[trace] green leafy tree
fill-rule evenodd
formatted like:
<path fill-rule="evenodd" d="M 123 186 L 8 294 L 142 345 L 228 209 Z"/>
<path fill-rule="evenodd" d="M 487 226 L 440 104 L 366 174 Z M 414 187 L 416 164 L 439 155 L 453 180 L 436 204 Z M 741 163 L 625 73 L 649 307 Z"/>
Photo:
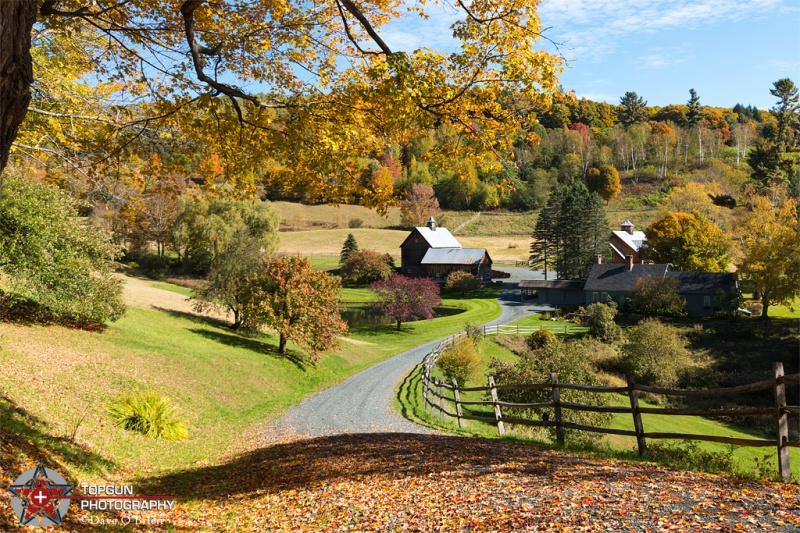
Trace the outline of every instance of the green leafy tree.
<path fill-rule="evenodd" d="M 627 334 L 627 343 L 623 345 L 620 363 L 624 370 L 633 374 L 638 382 L 647 385 L 666 387 L 673 387 L 678 384 L 680 372 L 691 364 L 691 360 L 685 346 L 685 340 L 678 329 L 664 324 L 654 318 L 648 318 Z"/>
<path fill-rule="evenodd" d="M 248 293 L 241 310 L 252 324 L 270 328 L 279 334 L 278 353 L 285 354 L 288 339 L 292 341 L 310 354 L 313 361 L 318 361 L 323 351 L 337 349 L 339 337 L 347 334 L 348 329 L 340 314 L 341 284 L 340 279 L 325 272 L 313 270 L 309 259 L 300 257 L 273 257 L 265 261 L 263 268 L 257 276 L 250 278 Z"/>
<path fill-rule="evenodd" d="M 356 239 L 352 233 L 348 233 L 346 240 L 344 241 L 342 249 L 340 253 L 340 258 L 339 262 L 340 268 L 344 266 L 347 262 L 349 258 L 353 253 L 358 251 L 359 249 Z"/>
<path fill-rule="evenodd" d="M 718 226 L 697 211 L 691 213 L 669 212 L 662 218 L 651 223 L 646 229 L 647 243 L 644 251 L 647 258 L 658 263 L 671 263 L 676 269 L 686 271 L 717 272 L 726 271 L 730 260 L 728 254 L 730 247 L 729 240 Z"/>
<path fill-rule="evenodd" d="M 681 316 L 686 314 L 686 301 L 679 295 L 680 281 L 671 277 L 646 276 L 637 280 L 635 287 L 631 294 L 632 300 L 631 309 L 647 316 Z"/>
<path fill-rule="evenodd" d="M 738 266 L 740 276 L 752 278 L 755 292 L 761 294 L 762 302 L 762 319 L 767 319 L 769 307 L 775 303 L 790 302 L 800 294 L 800 227 L 798 223 L 797 202 L 793 199 L 786 200 L 781 206 L 774 209 L 767 198 L 759 196 L 754 199 L 754 207 L 740 229 L 743 256 Z"/>
<path fill-rule="evenodd" d="M 260 239 L 251 235 L 246 229 L 240 228 L 226 242 L 211 263 L 205 286 L 194 294 L 194 306 L 197 311 L 206 311 L 210 309 L 224 309 L 230 311 L 234 318 L 234 329 L 250 325 L 244 312 L 243 307 L 250 289 L 250 278 L 258 275 L 263 266 L 265 255 Z"/>
<path fill-rule="evenodd" d="M 342 268 L 340 274 L 342 278 L 347 284 L 354 285 L 367 285 L 373 282 L 386 279 L 393 273 L 393 262 L 391 257 L 387 254 L 381 254 L 373 250 L 359 250 L 350 254 L 345 264 Z"/>
<path fill-rule="evenodd" d="M 634 124 L 645 122 L 648 117 L 646 106 L 648 102 L 634 92 L 628 91 L 620 100 L 619 117 L 619 121 L 626 129 Z"/>
<path fill-rule="evenodd" d="M 448 274 L 445 281 L 445 289 L 450 290 L 457 291 L 463 296 L 475 292 L 483 287 L 483 282 L 476 276 L 468 272 L 457 270 Z"/>
<path fill-rule="evenodd" d="M 617 305 L 614 301 L 609 303 L 593 303 L 587 306 L 586 313 L 589 330 L 589 334 L 603 341 L 611 341 L 618 337 L 621 331 L 615 322 L 614 319 L 617 314 Z"/>
<path fill-rule="evenodd" d="M 244 231 L 256 240 L 260 249 L 268 255 L 277 249 L 279 217 L 270 203 L 258 200 L 239 200 L 232 198 L 210 198 L 206 196 L 191 196 L 183 198 L 183 209 L 178 219 L 173 236 L 173 247 L 182 261 L 186 271 L 206 273 L 217 256 L 228 247 L 230 240 L 239 232 Z"/>
<path fill-rule="evenodd" d="M 120 319 L 125 313 L 121 282 L 113 276 L 111 263 L 119 251 L 110 241 L 110 236 L 103 233 L 79 215 L 80 203 L 65 192 L 53 186 L 19 178 L 6 178 L 0 197 L 0 272 L 6 279 L 8 288 L 24 297 L 33 299 L 55 316 L 100 323 Z"/>

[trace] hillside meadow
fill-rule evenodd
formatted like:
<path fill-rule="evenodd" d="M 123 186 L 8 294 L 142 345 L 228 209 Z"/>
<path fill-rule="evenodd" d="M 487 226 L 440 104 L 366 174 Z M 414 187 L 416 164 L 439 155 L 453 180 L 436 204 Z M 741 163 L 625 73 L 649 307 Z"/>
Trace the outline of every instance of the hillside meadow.
<path fill-rule="evenodd" d="M 2 434 L 15 434 L 48 456 L 48 460 L 83 481 L 101 476 L 131 478 L 216 462 L 249 446 L 262 427 L 308 395 L 332 385 L 377 362 L 412 347 L 463 329 L 465 322 L 485 322 L 500 315 L 493 291 L 479 298 L 445 299 L 441 305 L 455 314 L 428 321 L 405 323 L 399 332 L 392 325 L 353 328 L 336 352 L 325 353 L 316 365 L 290 343 L 286 356 L 277 353 L 277 337 L 269 333 L 246 337 L 231 330 L 224 314 L 212 316 L 196 314 L 186 300 L 188 289 L 166 283 L 126 277 L 127 315 L 102 331 L 88 331 L 57 326 L 13 323 L 0 323 L 0 404 Z M 186 441 L 163 441 L 150 439 L 114 426 L 107 410 L 110 402 L 122 393 L 151 387 L 169 400 L 190 431 Z M 29 456 L 20 443 L 12 453 L 1 456 L 3 481 L 11 482 Z M 348 289 L 347 300 L 368 301 L 368 291 Z"/>

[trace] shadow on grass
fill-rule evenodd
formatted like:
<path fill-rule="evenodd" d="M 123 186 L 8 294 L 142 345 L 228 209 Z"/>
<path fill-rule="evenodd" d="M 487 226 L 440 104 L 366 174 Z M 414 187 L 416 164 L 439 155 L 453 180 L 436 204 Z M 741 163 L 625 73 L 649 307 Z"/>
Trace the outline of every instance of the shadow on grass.
<path fill-rule="evenodd" d="M 71 329 L 78 329 L 87 331 L 100 332 L 107 328 L 104 324 L 94 321 L 72 316 L 57 316 L 47 307 L 33 300 L 17 294 L 0 291 L 0 321 L 25 326 L 41 325 L 50 326 L 59 326 Z"/>
<path fill-rule="evenodd" d="M 285 354 L 280 354 L 276 345 L 266 342 L 254 337 L 245 337 L 232 333 L 228 333 L 196 328 L 190 328 L 189 331 L 204 337 L 212 341 L 230 346 L 268 355 L 277 359 L 283 359 L 291 362 L 301 370 L 305 371 L 311 363 L 310 359 L 302 352 L 288 349 Z"/>
<path fill-rule="evenodd" d="M 38 465 L 53 469 L 65 477 L 70 484 L 77 485 L 77 480 L 69 476 L 69 469 L 78 468 L 89 473 L 100 474 L 115 467 L 115 463 L 92 451 L 85 446 L 66 438 L 53 435 L 46 422 L 31 414 L 4 395 L 0 395 L 0 442 L 2 450 L 0 457 L 0 470 L 13 480 L 25 471 Z M 10 531 L 18 527 L 18 520 L 9 507 L 0 511 L 0 531 Z M 87 527 L 85 531 L 94 531 L 92 527 Z"/>
<path fill-rule="evenodd" d="M 164 308 L 156 306 L 152 306 L 155 310 L 169 314 L 171 316 L 178 318 L 182 318 L 195 323 L 202 324 L 218 328 L 228 329 L 232 329 L 232 324 L 228 321 L 201 314 Z"/>

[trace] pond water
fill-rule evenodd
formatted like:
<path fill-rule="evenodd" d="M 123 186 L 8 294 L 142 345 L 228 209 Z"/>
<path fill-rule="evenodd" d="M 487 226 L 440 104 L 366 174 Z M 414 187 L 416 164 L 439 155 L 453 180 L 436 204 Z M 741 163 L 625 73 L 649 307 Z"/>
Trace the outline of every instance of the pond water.
<path fill-rule="evenodd" d="M 360 306 L 354 307 L 347 307 L 341 313 L 341 317 L 347 323 L 349 328 L 365 326 L 384 325 L 394 323 L 394 321 L 382 315 L 380 312 Z M 439 307 L 434 309 L 435 314 L 434 318 L 437 318 L 456 315 L 464 312 L 465 310 L 460 308 L 446 307 Z"/>

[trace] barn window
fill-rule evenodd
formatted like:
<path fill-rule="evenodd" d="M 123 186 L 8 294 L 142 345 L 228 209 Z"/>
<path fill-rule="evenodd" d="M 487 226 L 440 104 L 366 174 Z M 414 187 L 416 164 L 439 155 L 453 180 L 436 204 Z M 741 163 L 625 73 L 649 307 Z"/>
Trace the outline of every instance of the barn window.
<path fill-rule="evenodd" d="M 711 307 L 711 297 L 709 296 L 704 296 L 703 301 L 703 305 L 704 309 L 710 309 Z"/>
<path fill-rule="evenodd" d="M 598 303 L 598 294 L 597 292 L 593 292 L 592 295 L 592 301 L 596 303 L 597 301 Z"/>

